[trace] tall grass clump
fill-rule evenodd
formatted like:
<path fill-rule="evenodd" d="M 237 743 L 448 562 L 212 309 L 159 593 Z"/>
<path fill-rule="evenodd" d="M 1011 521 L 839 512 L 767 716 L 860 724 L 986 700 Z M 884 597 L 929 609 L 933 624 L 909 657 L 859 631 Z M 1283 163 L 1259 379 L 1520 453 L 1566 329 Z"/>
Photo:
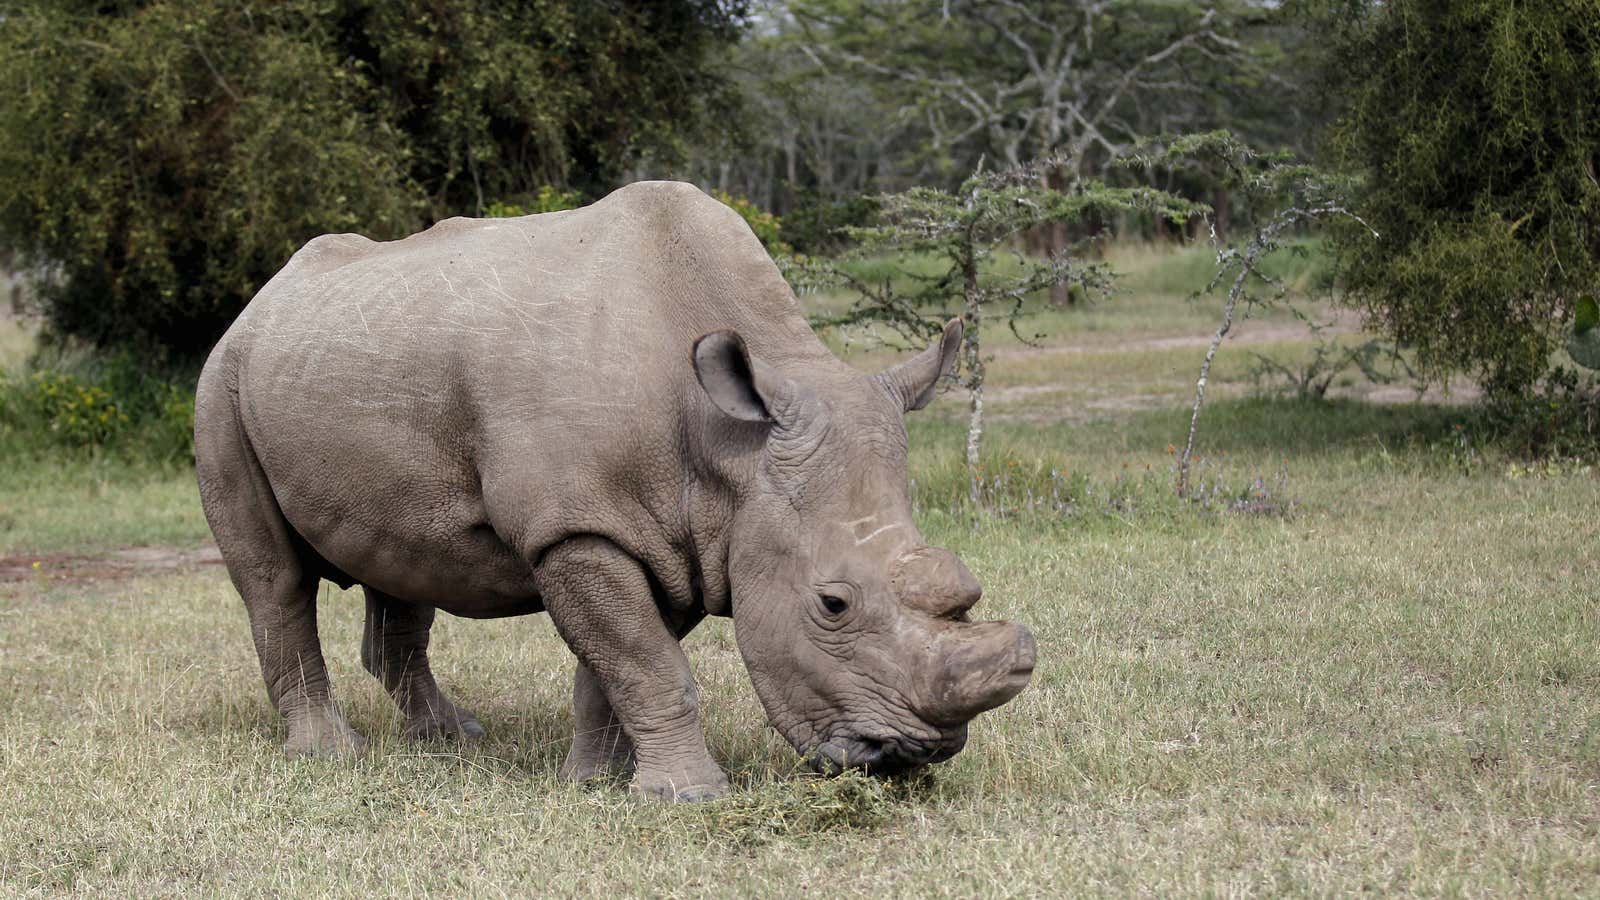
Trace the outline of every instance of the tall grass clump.
<path fill-rule="evenodd" d="M 922 784 L 916 777 L 909 780 L 885 780 L 851 770 L 831 778 L 806 777 L 777 781 L 695 809 L 684 816 L 685 823 L 703 832 L 709 843 L 747 848 L 760 846 L 781 839 L 798 839 L 838 831 L 872 831 L 890 824 Z"/>

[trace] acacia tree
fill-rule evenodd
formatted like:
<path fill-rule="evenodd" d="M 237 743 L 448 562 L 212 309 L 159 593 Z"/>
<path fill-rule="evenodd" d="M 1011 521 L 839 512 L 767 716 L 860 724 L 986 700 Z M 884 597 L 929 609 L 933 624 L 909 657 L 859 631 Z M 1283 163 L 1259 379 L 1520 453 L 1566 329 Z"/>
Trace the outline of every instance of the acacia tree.
<path fill-rule="evenodd" d="M 811 26 L 815 55 L 871 77 L 901 83 L 935 150 L 965 147 L 1015 168 L 1027 160 L 1057 158 L 1073 166 L 1070 175 L 1104 174 L 1107 164 L 1134 146 L 1140 104 L 1176 107 L 1158 98 L 1192 94 L 1207 78 L 1198 73 L 1206 64 L 1235 59 L 1241 50 L 1230 8 L 1155 0 L 921 0 L 795 0 L 794 16 Z"/>
<path fill-rule="evenodd" d="M 593 189 L 606 187 L 642 147 L 668 147 L 703 121 L 720 88 L 708 57 L 735 38 L 742 0 L 591 3 L 580 0 L 529 0 L 515 5 L 478 0 L 121 0 L 11 0 L 0 3 L 0 248 L 55 276 L 40 298 L 52 329 L 103 345 L 160 348 L 189 359 L 203 354 L 256 289 L 306 240 L 322 232 L 359 231 L 380 239 L 406 233 L 445 215 L 480 213 L 494 201 L 523 202 L 545 184 Z"/>
<path fill-rule="evenodd" d="M 1333 221 L 1348 221 L 1365 228 L 1365 221 L 1345 205 L 1350 182 L 1294 160 L 1286 154 L 1260 154 L 1224 130 L 1151 143 L 1126 161 L 1128 165 L 1172 169 L 1199 165 L 1221 172 L 1224 185 L 1258 213 L 1249 237 L 1232 244 L 1224 242 L 1208 212 L 1205 218 L 1216 265 L 1212 279 L 1194 294 L 1195 298 L 1225 289 L 1222 315 L 1199 368 L 1187 434 L 1178 457 L 1176 492 L 1181 499 L 1190 497 L 1190 469 L 1212 365 L 1222 342 L 1232 329 L 1236 316 L 1252 307 L 1278 303 L 1286 290 L 1263 270 L 1265 259 L 1282 248 L 1285 235 Z M 1377 357 L 1386 356 L 1397 366 L 1404 367 L 1394 350 L 1374 341 L 1352 351 L 1335 351 L 1319 344 L 1315 367 L 1356 365 L 1376 380 L 1392 380 L 1376 368 Z M 1327 354 L 1337 352 L 1338 358 L 1330 362 Z"/>
<path fill-rule="evenodd" d="M 822 278 L 840 281 L 857 291 L 858 299 L 844 314 L 816 322 L 828 326 L 878 321 L 910 340 L 938 333 L 942 323 L 959 314 L 964 326 L 958 383 L 967 390 L 969 401 L 966 458 L 971 476 L 971 499 L 977 503 L 987 361 L 983 347 L 984 326 L 991 316 L 999 316 L 1020 340 L 1031 340 L 1017 328 L 1028 297 L 1060 285 L 1076 285 L 1085 293 L 1105 293 L 1111 285 L 1109 269 L 1083 256 L 1081 246 L 1041 258 L 1014 252 L 1011 259 L 1000 259 L 1021 232 L 1046 224 L 1120 212 L 1141 211 L 1182 223 L 1204 208 L 1172 195 L 1142 187 L 1114 188 L 1088 180 L 1067 191 L 1042 186 L 1041 172 L 1061 164 L 1060 160 L 1050 159 L 987 173 L 980 168 L 953 191 L 923 186 L 879 198 L 879 225 L 849 229 L 859 242 L 858 255 L 891 253 L 893 274 L 877 282 L 854 275 L 846 264 L 822 263 Z M 928 256 L 937 260 L 938 270 L 931 273 L 910 268 L 906 261 Z"/>

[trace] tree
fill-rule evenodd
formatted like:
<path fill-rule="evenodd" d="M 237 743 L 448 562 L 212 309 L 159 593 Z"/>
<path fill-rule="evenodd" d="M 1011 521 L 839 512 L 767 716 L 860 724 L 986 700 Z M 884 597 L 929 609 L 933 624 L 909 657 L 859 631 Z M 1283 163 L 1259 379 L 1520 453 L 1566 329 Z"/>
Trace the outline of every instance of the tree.
<path fill-rule="evenodd" d="M 1270 146 L 1298 139 L 1297 113 L 1280 99 L 1297 88 L 1282 50 L 1302 34 L 1285 26 L 1274 5 L 1260 0 L 1227 0 L 1205 5 L 1167 0 L 790 0 L 762 5 L 758 24 L 739 51 L 740 87 L 752 102 L 750 153 L 701 172 L 715 184 L 737 183 L 752 197 L 765 197 L 787 217 L 798 209 L 796 237 L 859 212 L 841 205 L 841 194 L 851 191 L 902 191 L 915 184 L 953 188 L 984 159 L 1005 168 L 1052 156 L 1070 162 L 1070 169 L 1040 170 L 1042 186 L 1064 190 L 1085 177 L 1127 185 L 1149 174 L 1112 165 L 1146 134 L 1194 131 L 1231 125 Z M 1023 236 L 1034 255 L 1062 252 L 1085 233 L 1132 227 L 1159 235 L 1171 229 L 1161 216 L 1132 215 L 1125 221 L 1050 222 Z M 1169 169 L 1166 183 L 1146 185 L 1213 201 L 1225 228 L 1228 198 L 1198 169 L 1175 181 Z M 1075 297 L 1060 284 L 1051 299 L 1063 305 Z M 796 246 L 826 246 L 826 242 L 803 239 Z"/>
<path fill-rule="evenodd" d="M 666 150 L 702 125 L 722 94 L 709 57 L 735 38 L 743 7 L 739 0 L 591 3 L 580 0 L 403 0 L 185 0 L 16 0 L 0 8 L 0 246 L 52 275 L 40 297 L 52 329 L 105 346 L 156 348 L 190 359 L 204 353 L 250 296 L 303 242 L 319 233 L 356 230 L 380 239 L 404 234 L 445 215 L 482 213 L 492 202 L 527 203 L 544 184 L 602 190 L 644 149 Z"/>
<path fill-rule="evenodd" d="M 810 35 L 782 0 L 762 2 L 744 39 L 729 56 L 726 70 L 742 101 L 739 113 L 707 144 L 698 148 L 689 168 L 697 180 L 748 198 L 784 216 L 800 208 L 815 208 L 849 201 L 882 188 L 881 176 L 892 180 L 907 145 L 916 139 L 904 113 L 904 98 L 856 72 L 818 60 Z"/>
<path fill-rule="evenodd" d="M 1087 180 L 1068 191 L 1041 187 L 1041 172 L 1060 166 L 1061 161 L 1050 158 L 994 172 L 976 171 L 953 192 L 924 186 L 879 198 L 879 225 L 852 229 L 864 255 L 893 251 L 898 271 L 877 284 L 853 275 L 848 267 L 825 264 L 822 279 L 837 278 L 858 292 L 859 300 L 845 314 L 818 324 L 884 323 L 909 339 L 936 333 L 954 312 L 964 323 L 959 380 L 970 396 L 966 457 L 972 480 L 971 497 L 977 503 L 986 365 L 982 342 L 983 327 L 990 314 L 1001 315 L 1018 338 L 1028 340 L 1015 327 L 1027 297 L 1065 283 L 1105 294 L 1111 277 L 1105 266 L 1086 260 L 1082 253 L 1059 253 L 1043 258 L 1016 254 L 1010 265 L 1000 265 L 998 256 L 1020 232 L 1058 221 L 1078 221 L 1088 216 L 1140 210 L 1183 222 L 1203 209 L 1182 199 L 1146 188 L 1115 188 Z M 932 273 L 913 271 L 905 265 L 921 256 L 931 256 L 939 267 Z"/>
<path fill-rule="evenodd" d="M 1552 353 L 1561 346 L 1578 300 L 1600 277 L 1600 0 L 1552 0 L 1511 4 L 1502 0 L 1394 0 L 1383 4 L 1354 0 L 1331 1 L 1311 7 L 1331 29 L 1330 83 L 1346 97 L 1347 109 L 1335 129 L 1334 156 L 1364 179 L 1355 203 L 1378 236 L 1358 226 L 1334 230 L 1350 293 L 1370 324 L 1416 350 L 1419 363 L 1431 374 L 1469 373 L 1500 399 L 1522 395 L 1551 369 Z"/>
<path fill-rule="evenodd" d="M 934 148 L 968 146 L 1010 166 L 1054 155 L 1074 163 L 1073 175 L 1105 173 L 1106 165 L 1129 149 L 1137 135 L 1132 126 L 1139 103 L 1160 103 L 1159 96 L 1189 94 L 1197 87 L 1196 66 L 1234 56 L 1239 51 L 1228 17 L 1213 6 L 1155 0 L 946 0 L 940 3 L 903 0 L 883 4 L 861 0 L 806 0 L 795 4 L 798 16 L 831 25 L 836 41 L 818 46 L 819 53 L 876 77 L 900 81 L 914 93 Z M 846 20 L 862 23 L 853 29 L 841 27 Z"/>
<path fill-rule="evenodd" d="M 1127 163 L 1160 169 L 1200 166 L 1222 172 L 1225 187 L 1257 213 L 1252 234 L 1238 245 L 1225 245 L 1210 215 L 1205 216 L 1217 266 L 1211 281 L 1194 296 L 1216 293 L 1226 283 L 1222 317 L 1200 365 L 1186 438 L 1178 459 L 1176 494 L 1181 498 L 1191 498 L 1190 469 L 1212 364 L 1240 309 L 1281 301 L 1285 289 L 1262 270 L 1262 263 L 1281 248 L 1284 235 L 1298 228 L 1322 224 L 1329 220 L 1346 219 L 1364 227 L 1362 220 L 1342 204 L 1349 185 L 1308 165 L 1296 162 L 1285 154 L 1262 155 L 1224 130 L 1180 137 L 1162 144 L 1150 143 Z M 1394 356 L 1392 350 L 1370 341 L 1351 355 L 1341 355 L 1335 370 L 1351 363 L 1380 378 L 1388 378 L 1373 367 L 1378 356 Z M 1328 345 L 1318 344 L 1314 368 L 1328 366 Z M 1301 384 L 1309 385 L 1314 375 L 1307 374 Z M 1329 382 L 1324 381 L 1316 394 L 1319 398 Z M 1260 294 L 1263 285 L 1271 290 Z"/>

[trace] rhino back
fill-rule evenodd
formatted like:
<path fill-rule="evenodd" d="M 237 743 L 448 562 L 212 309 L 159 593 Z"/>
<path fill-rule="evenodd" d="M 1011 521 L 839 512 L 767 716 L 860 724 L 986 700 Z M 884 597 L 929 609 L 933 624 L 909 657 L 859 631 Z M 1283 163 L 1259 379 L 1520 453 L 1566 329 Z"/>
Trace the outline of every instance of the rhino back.
<path fill-rule="evenodd" d="M 684 438 L 685 415 L 700 401 L 689 358 L 693 338 L 714 328 L 737 327 L 756 350 L 779 360 L 835 362 L 808 329 L 777 269 L 737 215 L 687 184 L 634 184 L 585 209 L 505 220 L 447 220 L 416 236 L 383 245 L 340 235 L 312 241 L 255 299 L 223 342 L 237 374 L 239 419 L 287 520 L 328 562 L 362 583 L 468 615 L 516 611 L 529 597 L 527 557 L 572 533 L 604 534 L 650 562 L 665 582 L 688 582 L 682 498 L 691 463 Z"/>

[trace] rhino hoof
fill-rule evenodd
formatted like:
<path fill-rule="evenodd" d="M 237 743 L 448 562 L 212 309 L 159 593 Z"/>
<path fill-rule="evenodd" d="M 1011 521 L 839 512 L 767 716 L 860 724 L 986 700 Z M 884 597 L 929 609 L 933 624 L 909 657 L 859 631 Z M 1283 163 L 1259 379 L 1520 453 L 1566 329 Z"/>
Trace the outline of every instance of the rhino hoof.
<path fill-rule="evenodd" d="M 633 761 L 630 753 L 614 757 L 610 756 L 594 757 L 570 752 L 557 773 L 562 780 L 574 783 L 581 783 L 628 774 L 633 768 Z"/>
<path fill-rule="evenodd" d="M 448 716 L 435 718 L 415 719 L 407 722 L 403 733 L 408 739 L 421 741 L 438 739 L 455 740 L 464 743 L 475 743 L 485 736 L 485 728 L 471 715 L 464 712 L 457 716 Z"/>
<path fill-rule="evenodd" d="M 716 778 L 688 779 L 676 779 L 660 776 L 645 776 L 637 773 L 629 786 L 629 794 L 644 799 L 677 802 L 700 802 L 718 799 L 726 796 L 731 791 L 726 776 L 719 771 L 715 773 Z"/>
<path fill-rule="evenodd" d="M 359 757 L 366 752 L 367 741 L 336 715 L 313 715 L 297 722 L 291 722 L 288 736 L 284 745 L 284 752 L 289 758 L 309 757 L 313 758 L 344 759 Z"/>

